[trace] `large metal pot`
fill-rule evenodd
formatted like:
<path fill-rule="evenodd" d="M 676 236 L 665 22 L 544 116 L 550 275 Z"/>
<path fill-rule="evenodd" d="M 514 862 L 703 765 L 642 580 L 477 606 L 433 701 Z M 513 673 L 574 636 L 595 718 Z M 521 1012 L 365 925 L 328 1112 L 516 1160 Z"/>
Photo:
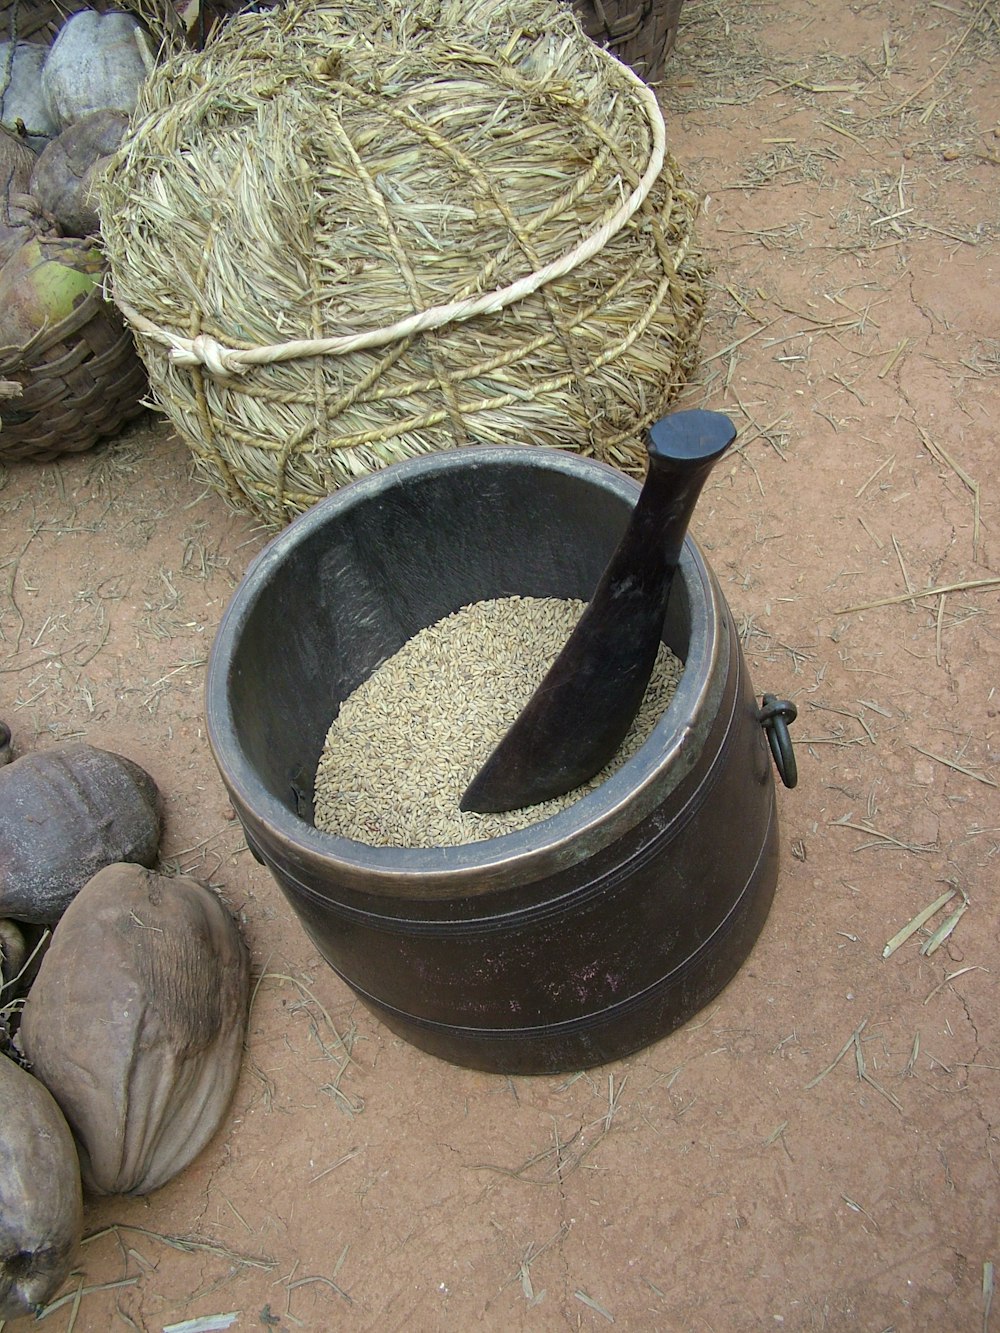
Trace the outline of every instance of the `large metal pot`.
<path fill-rule="evenodd" d="M 771 905 L 778 865 L 774 780 L 764 731 L 729 609 L 695 542 L 686 541 L 663 636 L 686 664 L 674 700 L 641 750 L 611 778 L 567 810 L 522 832 L 463 846 L 428 849 L 377 848 L 318 832 L 311 819 L 313 778 L 328 726 L 341 700 L 420 629 L 472 601 L 514 594 L 588 599 L 626 524 L 639 485 L 609 467 L 560 451 L 527 447 L 468 447 L 402 462 L 342 489 L 293 522 L 254 560 L 225 612 L 211 652 L 207 688 L 207 726 L 213 752 L 252 851 L 269 868 L 302 924 L 330 965 L 388 1027 L 417 1046 L 458 1064 L 499 1072 L 548 1072 L 579 1068 L 614 1059 L 661 1037 L 695 1013 L 730 980 L 753 946 Z"/>

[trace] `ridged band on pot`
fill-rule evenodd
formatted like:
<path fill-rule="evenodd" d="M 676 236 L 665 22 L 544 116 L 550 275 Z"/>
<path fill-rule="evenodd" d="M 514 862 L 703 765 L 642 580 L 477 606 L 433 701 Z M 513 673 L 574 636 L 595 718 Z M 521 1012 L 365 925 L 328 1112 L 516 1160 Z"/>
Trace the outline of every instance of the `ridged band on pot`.
<path fill-rule="evenodd" d="M 567 453 L 513 446 L 472 448 L 411 460 L 348 486 L 291 524 L 252 563 L 223 616 L 209 660 L 206 716 L 211 747 L 252 851 L 265 863 L 325 959 L 385 1022 L 416 1045 L 457 1062 L 513 1073 L 572 1067 L 616 1057 L 669 1031 L 707 1001 L 739 968 L 767 916 L 777 874 L 777 826 L 771 761 L 733 621 L 714 576 L 690 539 L 682 555 L 663 635 L 686 663 L 673 701 L 640 751 L 607 781 L 561 813 L 518 833 L 462 846 L 422 849 L 378 848 L 317 832 L 310 822 L 312 780 L 330 716 L 358 683 L 417 631 L 470 601 L 505 595 L 587 597 L 624 528 L 640 487 L 611 468 Z"/>

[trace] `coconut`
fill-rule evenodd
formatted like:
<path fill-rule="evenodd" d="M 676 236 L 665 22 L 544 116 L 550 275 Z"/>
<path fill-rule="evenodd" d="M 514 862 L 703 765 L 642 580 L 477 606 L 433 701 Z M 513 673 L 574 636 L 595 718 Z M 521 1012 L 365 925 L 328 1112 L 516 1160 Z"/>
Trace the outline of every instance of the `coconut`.
<path fill-rule="evenodd" d="M 42 1083 L 7 1057 L 0 1055 L 0 1321 L 38 1312 L 68 1276 L 82 1233 L 83 1218 L 81 1181 L 78 1157 L 71 1132 L 55 1100 Z"/>
<path fill-rule="evenodd" d="M 0 917 L 0 1007 L 7 1003 L 8 996 L 4 993 L 9 987 L 12 991 L 14 981 L 22 970 L 27 959 L 27 946 L 23 932 L 17 922 Z"/>
<path fill-rule="evenodd" d="M 25 139 L 4 128 L 0 128 L 0 265 L 5 263 L 23 242 L 35 235 L 52 229 L 52 220 L 43 213 L 37 201 L 30 193 L 30 178 L 37 159 Z"/>
<path fill-rule="evenodd" d="M 22 193 L 28 190 L 31 176 L 36 160 L 35 154 L 25 141 L 12 131 L 4 127 L 0 129 L 0 184 L 6 197 L 13 193 Z"/>
<path fill-rule="evenodd" d="M 98 872 L 78 894 L 57 926 L 25 1004 L 19 1038 L 35 1072 L 53 1094 L 76 1135 L 85 1187 L 100 1194 L 145 1194 L 159 1187 L 192 1161 L 218 1129 L 231 1101 L 241 1064 L 249 1000 L 249 954 L 231 912 L 210 888 L 189 876 L 166 877 L 133 865 L 115 865 Z"/>
<path fill-rule="evenodd" d="M 117 148 L 129 123 L 129 118 L 123 111 L 101 110 L 89 114 L 65 129 L 45 148 L 34 163 L 30 178 L 30 192 L 46 212 L 52 215 L 63 233 L 70 236 L 85 237 L 99 233 L 100 221 L 93 186 L 95 178 L 106 166 L 110 156 Z"/>
<path fill-rule="evenodd" d="M 42 86 L 42 74 L 48 51 L 47 47 L 35 43 L 2 41 L 0 47 L 0 125 L 14 131 L 19 131 L 19 121 L 30 147 L 39 149 L 58 131 L 59 125 L 50 108 Z"/>
<path fill-rule="evenodd" d="M 105 267 L 101 251 L 89 242 L 75 238 L 33 236 L 19 246 L 0 272 L 0 347 L 22 347 L 43 328 L 54 325 L 66 318 L 100 281 Z"/>
<path fill-rule="evenodd" d="M 100 13 L 84 10 L 71 16 L 60 30 L 52 46 L 42 72 L 42 85 L 50 114 L 63 128 L 98 110 L 116 110 L 129 113 L 135 108 L 139 89 L 153 64 L 141 23 L 131 15 L 119 12 Z"/>
<path fill-rule="evenodd" d="M 41 925 L 56 923 L 78 892 L 99 869 L 124 860 L 152 866 L 158 853 L 161 825 L 156 784 L 147 772 L 125 757 L 85 744 L 71 744 L 25 754 L 0 770 L 0 915 Z"/>

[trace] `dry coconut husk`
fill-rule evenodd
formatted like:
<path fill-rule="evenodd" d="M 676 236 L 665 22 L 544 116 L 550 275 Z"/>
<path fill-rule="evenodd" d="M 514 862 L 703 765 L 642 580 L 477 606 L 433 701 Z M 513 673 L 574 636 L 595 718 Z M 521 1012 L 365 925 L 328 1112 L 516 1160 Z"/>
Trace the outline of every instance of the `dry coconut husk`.
<path fill-rule="evenodd" d="M 694 368 L 704 302 L 703 274 L 690 234 L 698 203 L 666 149 L 664 123 L 656 96 L 633 72 L 587 38 L 573 12 L 552 0 L 321 0 L 232 18 L 203 52 L 173 57 L 147 79 L 131 129 L 100 187 L 100 209 L 116 299 L 138 338 L 155 397 L 190 447 L 208 479 L 234 502 L 278 527 L 342 484 L 402 458 L 455 446 L 520 442 L 581 451 L 638 474 L 643 466 L 642 428 L 660 415 Z"/>

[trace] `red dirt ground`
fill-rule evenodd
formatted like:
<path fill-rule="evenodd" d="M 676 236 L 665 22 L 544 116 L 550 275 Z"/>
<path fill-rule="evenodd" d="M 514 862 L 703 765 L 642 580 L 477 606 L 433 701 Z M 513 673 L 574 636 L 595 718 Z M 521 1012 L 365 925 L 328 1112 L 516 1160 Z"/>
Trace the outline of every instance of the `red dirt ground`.
<path fill-rule="evenodd" d="M 206 742 L 202 697 L 205 658 L 224 605 L 265 535 L 194 478 L 186 448 L 152 417 L 110 444 L 53 465 L 11 464 L 0 484 L 0 709 L 22 751 L 78 736 L 130 756 L 151 771 L 166 797 L 165 860 L 216 884 L 245 923 L 257 977 L 245 1068 L 228 1122 L 190 1169 L 148 1199 L 90 1202 L 85 1245 L 46 1330 L 158 1329 L 183 1320 L 235 1311 L 234 1329 L 495 1330 L 631 1329 L 682 1332 L 980 1333 L 1000 1325 L 989 1265 L 1000 1264 L 1000 1056 L 995 889 L 1000 833 L 997 427 L 1000 362 L 1000 11 L 989 0 L 946 3 L 690 0 L 662 95 L 675 156 L 707 199 L 699 233 L 715 267 L 702 369 L 683 402 L 728 411 L 740 428 L 739 455 L 710 482 L 693 525 L 737 618 L 755 687 L 795 699 L 799 788 L 780 794 L 782 868 L 772 916 L 746 966 L 718 999 L 680 1031 L 635 1056 L 579 1076 L 511 1079 L 455 1069 L 393 1038 L 318 959 L 269 876 L 247 853 Z M 883 960 L 885 942 L 948 886 L 967 910 L 939 949 L 920 952 L 947 911 Z"/>

